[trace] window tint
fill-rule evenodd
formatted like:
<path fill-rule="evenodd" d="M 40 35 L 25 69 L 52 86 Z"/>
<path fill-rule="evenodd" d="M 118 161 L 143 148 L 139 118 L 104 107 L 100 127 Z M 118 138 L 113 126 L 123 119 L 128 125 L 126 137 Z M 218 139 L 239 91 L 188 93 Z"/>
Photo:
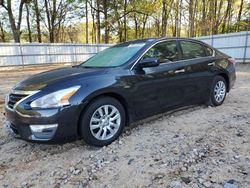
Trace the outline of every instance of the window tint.
<path fill-rule="evenodd" d="M 161 63 L 165 63 L 169 61 L 176 61 L 178 59 L 178 55 L 177 46 L 175 41 L 167 41 L 169 42 L 165 42 L 159 43 L 154 46 L 147 51 L 143 57 L 143 59 L 148 58 L 158 58 L 160 62 Z"/>
<path fill-rule="evenodd" d="M 183 55 L 183 59 L 190 59 L 195 58 L 202 57 L 206 56 L 206 53 L 204 47 L 200 44 L 194 42 L 186 41 L 182 41 L 180 42 L 182 49 Z"/>

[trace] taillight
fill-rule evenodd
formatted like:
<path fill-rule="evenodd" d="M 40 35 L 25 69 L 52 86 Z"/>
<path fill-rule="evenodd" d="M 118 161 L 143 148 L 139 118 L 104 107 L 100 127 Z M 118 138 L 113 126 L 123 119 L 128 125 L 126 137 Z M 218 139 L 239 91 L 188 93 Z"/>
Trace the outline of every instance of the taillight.
<path fill-rule="evenodd" d="M 229 63 L 235 65 L 236 64 L 236 60 L 233 58 L 229 58 L 228 61 Z"/>

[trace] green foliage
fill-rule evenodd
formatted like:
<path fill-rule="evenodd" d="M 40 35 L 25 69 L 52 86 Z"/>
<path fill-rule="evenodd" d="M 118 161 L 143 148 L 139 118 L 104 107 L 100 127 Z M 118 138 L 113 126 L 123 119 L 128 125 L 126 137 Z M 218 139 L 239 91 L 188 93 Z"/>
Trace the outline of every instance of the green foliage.
<path fill-rule="evenodd" d="M 52 0 L 54 1 L 47 0 L 50 6 L 48 12 L 45 11 L 45 1 L 38 0 L 38 6 L 39 14 L 35 10 L 34 0 L 27 0 L 23 1 L 30 7 L 30 12 L 31 22 L 32 38 L 34 42 L 38 41 L 36 16 L 39 15 L 42 36 L 42 42 L 50 41 L 51 31 L 54 32 L 54 42 L 76 42 L 85 43 L 83 42 L 95 43 L 99 37 L 101 43 L 107 42 L 114 43 L 141 38 L 166 36 L 179 36 L 188 37 L 249 30 L 250 20 L 250 5 L 247 1 L 235 0 L 205 0 L 201 1 L 197 0 L 112 0 Z M 12 34 L 8 20 L 8 15 L 5 10 L 6 2 L 0 0 L 0 17 L 5 14 L 5 20 L 2 24 L 4 34 L 8 40 Z M 24 9 L 24 14 L 22 18 L 21 35 L 22 42 L 28 41 L 27 23 L 25 21 L 26 10 Z M 15 15 L 17 16 L 18 4 L 11 3 Z M 53 4 L 57 8 L 53 11 Z M 53 16 L 55 22 L 51 22 Z M 19 22 L 16 17 L 15 23 Z M 48 21 L 48 13 L 50 17 Z"/>

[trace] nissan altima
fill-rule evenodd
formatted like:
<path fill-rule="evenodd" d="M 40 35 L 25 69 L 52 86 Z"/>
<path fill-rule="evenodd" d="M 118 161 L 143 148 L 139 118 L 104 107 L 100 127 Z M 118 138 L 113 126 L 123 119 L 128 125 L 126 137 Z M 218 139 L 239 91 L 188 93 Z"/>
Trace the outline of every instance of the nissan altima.
<path fill-rule="evenodd" d="M 119 44 L 106 49 L 79 65 L 45 72 L 33 76 L 15 85 L 6 97 L 5 106 L 7 125 L 16 136 L 24 140 L 48 143 L 57 143 L 80 139 L 91 145 L 102 146 L 109 144 L 118 138 L 124 127 L 137 120 L 175 108 L 188 105 L 204 103 L 211 106 L 217 106 L 222 104 L 235 81 L 235 59 L 202 42 L 193 39 L 177 38 L 154 38 L 131 41 Z"/>

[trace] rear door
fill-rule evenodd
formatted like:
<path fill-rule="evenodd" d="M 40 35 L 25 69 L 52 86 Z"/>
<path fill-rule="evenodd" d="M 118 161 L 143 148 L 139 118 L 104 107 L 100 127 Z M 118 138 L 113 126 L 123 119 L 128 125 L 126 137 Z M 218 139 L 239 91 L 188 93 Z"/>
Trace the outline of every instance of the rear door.
<path fill-rule="evenodd" d="M 142 68 L 138 65 L 132 72 L 134 82 L 134 88 L 136 89 L 136 93 L 134 98 L 136 110 L 139 117 L 145 116 L 156 113 L 166 108 L 177 105 L 182 104 L 185 97 L 185 93 L 184 92 L 187 85 L 187 75 L 185 71 L 185 68 L 179 60 L 179 56 L 180 52 L 176 41 L 172 40 L 158 43 L 148 50 L 141 59 L 151 57 L 159 58 L 160 64 L 158 67 Z M 175 62 L 179 61 L 178 63 Z"/>
<path fill-rule="evenodd" d="M 210 68 L 213 67 L 215 58 L 212 51 L 208 51 L 212 49 L 206 49 L 206 46 L 198 42 L 191 40 L 178 40 L 181 49 L 182 55 L 182 60 L 185 66 L 186 73 L 188 76 L 188 86 L 185 88 L 188 89 L 184 92 L 187 93 L 185 101 L 188 103 L 192 103 L 200 101 L 204 101 L 209 93 L 209 91 L 211 83 L 213 77 Z"/>

